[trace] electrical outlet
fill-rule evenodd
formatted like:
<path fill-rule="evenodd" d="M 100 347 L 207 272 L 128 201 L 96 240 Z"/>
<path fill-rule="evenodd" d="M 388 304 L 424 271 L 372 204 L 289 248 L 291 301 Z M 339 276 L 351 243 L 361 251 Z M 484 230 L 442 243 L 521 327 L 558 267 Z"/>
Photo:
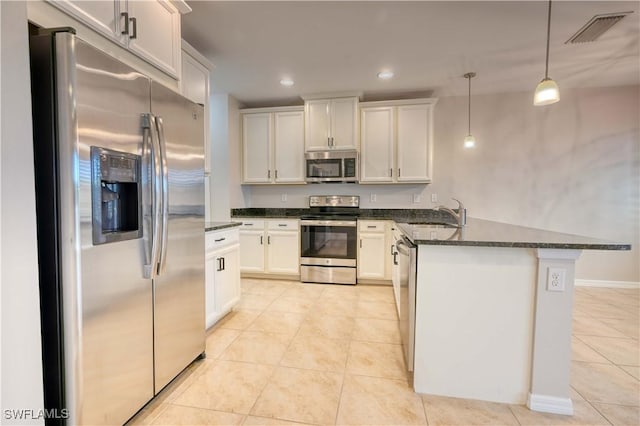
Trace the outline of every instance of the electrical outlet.
<path fill-rule="evenodd" d="M 434 203 L 438 202 L 438 197 L 436 193 L 432 193 L 434 194 L 431 194 L 431 202 Z"/>
<path fill-rule="evenodd" d="M 420 203 L 421 201 L 421 195 L 419 194 L 413 194 L 413 203 Z"/>
<path fill-rule="evenodd" d="M 565 280 L 566 270 L 563 268 L 556 268 L 551 267 L 548 268 L 547 287 L 547 291 L 554 291 L 561 292 L 565 291 Z"/>
<path fill-rule="evenodd" d="M 377 195 L 372 193 L 370 195 L 370 202 L 376 202 L 377 200 Z"/>
<path fill-rule="evenodd" d="M 287 194 L 285 193 L 281 195 L 281 202 L 286 202 L 287 200 Z"/>

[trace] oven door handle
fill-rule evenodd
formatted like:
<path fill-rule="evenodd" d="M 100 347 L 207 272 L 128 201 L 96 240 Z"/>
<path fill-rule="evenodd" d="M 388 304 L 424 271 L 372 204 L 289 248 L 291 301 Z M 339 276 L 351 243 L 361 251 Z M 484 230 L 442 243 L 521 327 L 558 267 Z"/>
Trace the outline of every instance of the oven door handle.
<path fill-rule="evenodd" d="M 336 226 L 345 227 L 357 227 L 357 221 L 346 221 L 324 220 L 301 220 L 300 223 L 301 226 L 329 226 L 338 227 Z"/>

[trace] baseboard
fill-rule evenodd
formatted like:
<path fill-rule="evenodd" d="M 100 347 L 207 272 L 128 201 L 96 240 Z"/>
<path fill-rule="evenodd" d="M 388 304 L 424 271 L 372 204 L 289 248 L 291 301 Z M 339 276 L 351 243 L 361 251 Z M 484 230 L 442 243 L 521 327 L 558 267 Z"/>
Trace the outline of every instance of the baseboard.
<path fill-rule="evenodd" d="M 241 278 L 247 278 L 264 279 L 277 280 L 296 281 L 300 281 L 300 275 L 288 274 L 269 274 L 261 273 L 241 272 Z"/>
<path fill-rule="evenodd" d="M 390 286 L 392 284 L 391 280 L 387 280 L 369 279 L 357 279 L 357 284 L 372 285 Z"/>
<path fill-rule="evenodd" d="M 613 288 L 636 289 L 640 289 L 640 282 L 626 281 L 615 281 L 597 280 L 593 280 L 575 279 L 574 285 L 577 287 L 590 287 Z"/>
<path fill-rule="evenodd" d="M 564 398 L 528 393 L 527 406 L 530 410 L 535 411 L 555 414 L 568 415 L 573 415 L 574 412 L 571 398 Z"/>

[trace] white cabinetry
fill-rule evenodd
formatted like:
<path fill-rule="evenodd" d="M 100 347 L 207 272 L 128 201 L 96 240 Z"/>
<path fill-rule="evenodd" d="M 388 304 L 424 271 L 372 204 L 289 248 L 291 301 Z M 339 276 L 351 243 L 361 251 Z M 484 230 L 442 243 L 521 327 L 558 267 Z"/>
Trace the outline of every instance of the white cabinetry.
<path fill-rule="evenodd" d="M 357 266 L 357 274 L 358 280 L 386 280 L 390 279 L 387 258 L 388 249 L 387 242 L 387 226 L 385 221 L 358 220 L 359 240 Z"/>
<path fill-rule="evenodd" d="M 240 233 L 240 269 L 242 273 L 272 275 L 299 275 L 299 249 L 300 245 L 299 224 L 297 219 L 268 219 L 234 218 L 234 221 L 242 222 Z"/>
<path fill-rule="evenodd" d="M 361 172 L 360 183 L 428 183 L 432 181 L 433 109 L 437 99 L 415 99 L 417 100 L 372 102 L 361 104 Z"/>
<path fill-rule="evenodd" d="M 243 183 L 258 184 L 300 184 L 305 183 L 304 176 L 304 115 L 302 107 L 289 107 L 285 108 L 270 108 L 246 110 L 242 110 L 242 157 Z"/>
<path fill-rule="evenodd" d="M 344 150 L 358 148 L 358 97 L 343 97 L 345 98 L 322 99 L 310 99 L 305 101 L 305 135 L 306 151 L 334 149 Z"/>
<path fill-rule="evenodd" d="M 206 287 L 206 327 L 209 328 L 225 315 L 238 303 L 241 295 L 239 260 L 239 228 L 233 228 L 206 232 L 206 248 L 205 265 Z"/>
<path fill-rule="evenodd" d="M 181 49 L 180 44 L 181 35 L 180 22 L 180 11 L 173 4 L 180 4 L 183 11 L 190 11 L 189 7 L 183 2 L 171 2 L 167 0 L 130 1 L 122 0 L 108 0 L 86 1 L 59 0 L 48 2 L 57 7 L 135 54 L 176 79 L 179 77 Z"/>

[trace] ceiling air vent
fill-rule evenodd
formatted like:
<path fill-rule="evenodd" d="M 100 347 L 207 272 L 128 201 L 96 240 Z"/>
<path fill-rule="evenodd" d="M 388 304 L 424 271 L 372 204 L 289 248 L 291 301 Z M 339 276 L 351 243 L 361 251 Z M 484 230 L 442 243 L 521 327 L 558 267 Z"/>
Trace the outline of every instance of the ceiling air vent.
<path fill-rule="evenodd" d="M 604 33 L 623 18 L 633 12 L 622 12 L 620 13 L 616 13 L 596 15 L 571 37 L 565 44 L 572 43 L 572 44 L 577 43 L 591 42 L 596 40 Z"/>

